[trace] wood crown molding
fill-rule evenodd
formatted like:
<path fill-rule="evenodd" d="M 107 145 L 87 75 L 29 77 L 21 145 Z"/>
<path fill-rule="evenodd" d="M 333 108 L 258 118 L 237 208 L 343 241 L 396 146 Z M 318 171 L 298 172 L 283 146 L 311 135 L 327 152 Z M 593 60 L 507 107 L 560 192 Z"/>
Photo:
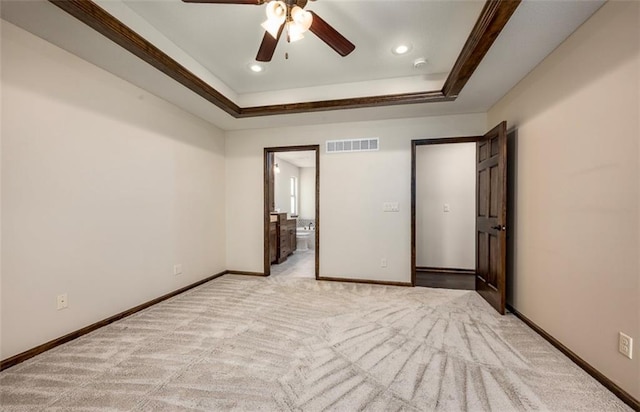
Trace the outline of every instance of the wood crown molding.
<path fill-rule="evenodd" d="M 55 5 L 194 92 L 235 118 L 243 118 L 334 110 L 449 101 L 455 100 L 519 4 L 521 0 L 487 0 L 481 13 L 446 81 L 442 90 L 316 101 L 247 107 L 240 107 L 144 38 L 107 12 L 91 0 L 48 0 Z"/>
<path fill-rule="evenodd" d="M 453 98 L 457 97 L 484 57 L 492 45 L 519 5 L 521 0 L 487 0 L 474 27 L 463 48 L 441 91 L 443 95 L 449 98 Z"/>
<path fill-rule="evenodd" d="M 240 107 L 205 82 L 158 48 L 107 12 L 91 0 L 48 0 L 60 8 L 146 62 L 207 100 L 234 117 L 240 112 Z"/>

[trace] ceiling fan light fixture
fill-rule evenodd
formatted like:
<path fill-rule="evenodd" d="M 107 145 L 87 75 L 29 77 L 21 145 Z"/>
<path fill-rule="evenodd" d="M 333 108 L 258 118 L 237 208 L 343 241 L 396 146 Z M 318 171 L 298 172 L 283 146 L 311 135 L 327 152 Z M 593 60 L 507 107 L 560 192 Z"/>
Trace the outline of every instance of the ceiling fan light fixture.
<path fill-rule="evenodd" d="M 303 28 L 299 25 L 292 21 L 285 24 L 287 24 L 286 28 L 287 28 L 288 41 L 290 42 L 294 42 L 302 39 L 305 36 L 303 35 L 304 31 Z"/>
<path fill-rule="evenodd" d="M 279 30 L 281 26 L 286 20 L 287 8 L 286 4 L 282 1 L 271 1 L 267 3 L 266 10 L 267 20 L 260 25 L 275 39 L 277 39 Z"/>
<path fill-rule="evenodd" d="M 275 39 L 277 39 L 279 30 L 283 22 L 278 21 L 274 20 L 267 20 L 261 24 L 262 28 L 263 28 Z"/>
<path fill-rule="evenodd" d="M 291 17 L 293 21 L 299 28 L 303 33 L 307 31 L 311 26 L 313 19 L 313 15 L 309 12 L 304 10 L 298 6 L 294 6 L 291 11 Z"/>
<path fill-rule="evenodd" d="M 267 20 L 279 20 L 284 22 L 287 12 L 287 5 L 282 1 L 271 1 L 267 3 L 266 10 Z"/>
<path fill-rule="evenodd" d="M 294 42 L 304 38 L 304 33 L 309 30 L 313 19 L 313 15 L 298 6 L 293 6 L 289 12 L 286 23 L 287 36 L 288 42 Z"/>

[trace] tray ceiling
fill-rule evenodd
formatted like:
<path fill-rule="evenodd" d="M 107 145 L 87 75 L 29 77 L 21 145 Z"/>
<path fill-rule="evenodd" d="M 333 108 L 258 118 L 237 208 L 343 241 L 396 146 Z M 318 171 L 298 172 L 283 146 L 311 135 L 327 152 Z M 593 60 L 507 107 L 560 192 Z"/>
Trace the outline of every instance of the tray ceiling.
<path fill-rule="evenodd" d="M 254 60 L 263 32 L 259 25 L 264 19 L 264 6 L 183 3 L 179 0 L 150 1 L 128 0 L 64 1 L 58 3 L 93 5 L 106 13 L 188 72 L 206 89 L 218 94 L 209 99 L 194 88 L 178 84 L 88 27 L 45 1 L 22 1 L 2 0 L 2 17 L 144 88 L 225 129 L 245 128 L 332 121 L 360 120 L 485 111 L 597 9 L 604 1 L 523 1 L 514 14 L 455 102 L 423 103 L 438 97 L 472 30 L 484 5 L 482 1 L 430 1 L 326 0 L 310 1 L 306 8 L 317 13 L 356 45 L 356 51 L 342 58 L 310 32 L 299 42 L 289 44 L 281 38 L 272 61 L 265 64 L 265 71 L 256 75 L 247 68 Z M 403 95 L 408 105 L 389 108 L 354 109 L 377 104 L 357 104 L 357 100 Z M 308 113 L 313 111 L 342 108 L 329 104 L 319 109 L 308 102 L 344 101 L 355 98 L 356 104 L 342 107 L 351 109 L 319 114 Z M 400 56 L 392 53 L 392 48 L 399 43 L 410 44 L 410 52 Z M 268 123 L 260 119 L 231 119 L 235 117 L 275 114 Z M 228 108 L 211 108 L 211 102 L 217 99 L 227 102 Z M 417 70 L 413 66 L 414 59 L 425 58 L 428 63 Z M 270 113 L 251 109 L 277 105 L 279 109 Z M 381 104 L 398 104 L 392 97 Z M 413 93 L 417 98 L 405 98 Z"/>
<path fill-rule="evenodd" d="M 248 71 L 248 64 L 253 63 L 264 31 L 259 24 L 265 20 L 265 6 L 214 4 L 187 4 L 178 0 L 157 2 L 125 0 L 125 4 L 237 93 L 241 94 L 398 78 L 435 75 L 442 78 L 450 71 L 479 15 L 484 3 L 480 1 L 353 1 L 319 0 L 307 4 L 306 9 L 314 11 L 357 46 L 355 51 L 343 58 L 311 33 L 306 33 L 304 39 L 291 43 L 281 38 L 272 61 L 264 64 L 265 71 L 258 74 Z M 399 44 L 411 45 L 410 51 L 403 55 L 392 54 L 392 48 Z M 413 61 L 421 57 L 427 59 L 427 65 L 420 69 L 413 68 Z"/>

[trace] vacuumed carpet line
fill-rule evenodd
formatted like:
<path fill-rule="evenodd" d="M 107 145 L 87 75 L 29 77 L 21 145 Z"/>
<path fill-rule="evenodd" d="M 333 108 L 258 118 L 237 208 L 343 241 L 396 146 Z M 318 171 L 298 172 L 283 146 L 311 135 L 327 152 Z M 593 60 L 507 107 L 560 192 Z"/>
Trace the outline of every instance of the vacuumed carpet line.
<path fill-rule="evenodd" d="M 0 373 L 0 406 L 2 411 L 47 410 L 74 411 L 95 410 L 154 411 L 196 410 L 335 411 L 461 411 L 514 411 L 537 410 L 564 411 L 620 411 L 631 410 L 615 396 L 512 315 L 500 316 L 474 292 L 467 291 L 354 284 L 285 277 L 260 278 L 226 275 L 36 357 Z"/>

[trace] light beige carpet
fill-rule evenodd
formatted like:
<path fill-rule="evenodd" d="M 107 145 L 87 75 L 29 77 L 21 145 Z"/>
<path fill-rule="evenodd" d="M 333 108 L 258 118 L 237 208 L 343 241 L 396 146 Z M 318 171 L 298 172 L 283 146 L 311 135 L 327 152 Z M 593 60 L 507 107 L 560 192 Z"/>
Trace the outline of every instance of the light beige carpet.
<path fill-rule="evenodd" d="M 362 285 L 280 277 L 260 278 L 226 275 L 170 300 L 9 369 L 0 374 L 0 404 L 3 411 L 26 410 L 91 411 L 110 410 L 159 411 L 197 410 L 202 411 L 233 410 L 251 411 L 324 410 L 349 411 L 487 410 L 618 411 L 630 409 L 516 318 L 497 315 L 475 292 L 438 289 Z"/>

